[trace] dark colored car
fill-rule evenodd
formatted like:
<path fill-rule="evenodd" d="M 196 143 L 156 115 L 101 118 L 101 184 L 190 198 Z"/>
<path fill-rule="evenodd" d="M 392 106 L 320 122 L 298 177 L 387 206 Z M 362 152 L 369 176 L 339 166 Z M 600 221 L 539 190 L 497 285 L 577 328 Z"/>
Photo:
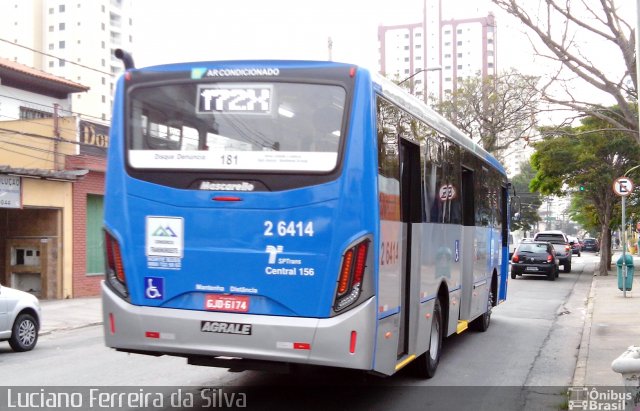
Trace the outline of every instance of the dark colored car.
<path fill-rule="evenodd" d="M 537 241 L 547 242 L 551 243 L 555 251 L 555 256 L 558 261 L 558 264 L 563 266 L 563 269 L 565 273 L 571 272 L 572 256 L 573 252 L 568 238 L 562 231 L 554 230 L 550 230 L 548 231 L 543 231 L 539 232 L 534 236 L 534 240 Z"/>
<path fill-rule="evenodd" d="M 572 251 L 572 254 L 577 254 L 579 258 L 580 257 L 582 248 L 581 243 L 579 239 L 575 237 L 569 237 L 568 236 Z"/>
<path fill-rule="evenodd" d="M 529 274 L 540 275 L 545 275 L 549 281 L 553 281 L 559 276 L 559 264 L 553 247 L 550 243 L 542 241 L 532 241 L 530 242 L 524 242 L 520 244 L 513 255 L 511 267 L 511 278 L 515 279 L 517 275 Z"/>
<path fill-rule="evenodd" d="M 590 251 L 599 252 L 599 248 L 600 249 L 598 240 L 593 238 L 586 238 L 584 239 L 583 240 L 583 251 Z"/>

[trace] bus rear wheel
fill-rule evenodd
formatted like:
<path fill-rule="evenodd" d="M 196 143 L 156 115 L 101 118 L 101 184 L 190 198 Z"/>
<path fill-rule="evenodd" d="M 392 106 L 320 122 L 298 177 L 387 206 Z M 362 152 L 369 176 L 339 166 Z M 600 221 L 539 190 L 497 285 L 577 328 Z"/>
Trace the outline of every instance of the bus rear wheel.
<path fill-rule="evenodd" d="M 443 338 L 443 315 L 440 300 L 436 299 L 433 312 L 431 327 L 429 349 L 419 357 L 416 360 L 416 372 L 419 377 L 428 379 L 434 376 L 440 360 Z"/>
<path fill-rule="evenodd" d="M 475 319 L 470 323 L 470 327 L 475 331 L 484 332 L 489 328 L 490 324 L 492 309 L 493 305 L 493 301 L 492 282 L 489 288 L 487 300 L 487 306 L 486 311 L 482 315 Z"/>

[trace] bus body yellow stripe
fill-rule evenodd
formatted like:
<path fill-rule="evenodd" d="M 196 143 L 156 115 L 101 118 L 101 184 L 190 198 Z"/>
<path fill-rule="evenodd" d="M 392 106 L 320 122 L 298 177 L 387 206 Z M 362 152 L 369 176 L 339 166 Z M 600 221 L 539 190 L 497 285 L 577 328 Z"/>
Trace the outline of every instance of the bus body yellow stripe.
<path fill-rule="evenodd" d="M 395 366 L 395 370 L 397 371 L 404 367 L 405 366 L 410 362 L 416 358 L 416 357 L 415 353 L 414 355 L 410 355 L 410 356 L 399 363 Z"/>

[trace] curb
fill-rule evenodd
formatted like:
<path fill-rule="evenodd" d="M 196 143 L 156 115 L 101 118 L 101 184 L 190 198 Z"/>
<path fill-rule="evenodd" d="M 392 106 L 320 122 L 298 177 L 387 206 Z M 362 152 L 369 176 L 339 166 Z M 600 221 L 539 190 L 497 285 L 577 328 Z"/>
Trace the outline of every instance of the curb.
<path fill-rule="evenodd" d="M 587 366 L 592 323 L 593 311 L 595 296 L 596 284 L 598 280 L 596 274 L 592 274 L 593 276 L 588 298 L 585 318 L 578 354 L 571 386 L 576 387 L 584 386 L 586 377 Z"/>
<path fill-rule="evenodd" d="M 85 328 L 92 327 L 90 326 L 102 325 L 104 321 L 96 321 L 98 322 L 93 322 L 85 323 L 75 326 L 71 326 L 59 328 L 52 328 L 44 330 L 40 330 L 38 333 L 39 336 L 51 335 L 51 334 L 62 331 L 67 331 Z"/>

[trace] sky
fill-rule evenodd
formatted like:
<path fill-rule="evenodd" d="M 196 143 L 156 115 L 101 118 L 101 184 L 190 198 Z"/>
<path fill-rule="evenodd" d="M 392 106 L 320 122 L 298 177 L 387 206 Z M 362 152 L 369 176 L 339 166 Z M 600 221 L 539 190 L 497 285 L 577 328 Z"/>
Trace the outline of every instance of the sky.
<path fill-rule="evenodd" d="M 325 60 L 329 59 L 328 38 L 332 39 L 332 60 L 357 64 L 373 69 L 377 69 L 377 33 L 378 25 L 404 24 L 418 22 L 422 20 L 423 0 L 323 0 L 319 2 L 310 2 L 298 0 L 242 0 L 228 1 L 184 0 L 162 3 L 162 8 L 157 7 L 158 2 L 153 0 L 134 0 L 133 4 L 134 10 L 134 62 L 140 67 L 171 62 L 236 59 L 302 59 Z M 472 17 L 487 16 L 489 0 L 443 0 L 444 17 Z"/>
<path fill-rule="evenodd" d="M 284 59 L 329 60 L 328 38 L 332 40 L 332 60 L 360 65 L 378 71 L 378 26 L 419 22 L 422 18 L 424 0 L 325 0 L 314 2 L 299 0 L 181 0 L 177 1 L 133 0 L 134 38 L 133 57 L 137 67 L 176 62 L 241 59 Z M 513 67 L 523 74 L 541 75 L 554 73 L 557 65 L 535 55 L 521 23 L 487 0 L 442 0 L 443 19 L 487 16 L 490 11 L 495 14 L 497 22 L 498 71 L 503 71 Z M 595 61 L 597 65 L 607 67 L 608 61 L 612 61 L 611 48 L 585 39 L 583 49 L 592 52 L 602 46 L 602 52 L 594 53 L 594 59 L 605 59 L 605 64 Z M 635 13 L 632 0 L 616 0 L 616 4 L 629 10 L 625 17 Z M 592 89 L 576 82 L 578 89 L 590 93 Z M 528 6 L 541 5 L 540 1 L 526 0 Z M 578 6 L 582 0 L 575 0 L 571 3 Z M 599 0 L 584 0 L 597 5 Z M 611 67 L 622 73 L 623 67 Z"/>

